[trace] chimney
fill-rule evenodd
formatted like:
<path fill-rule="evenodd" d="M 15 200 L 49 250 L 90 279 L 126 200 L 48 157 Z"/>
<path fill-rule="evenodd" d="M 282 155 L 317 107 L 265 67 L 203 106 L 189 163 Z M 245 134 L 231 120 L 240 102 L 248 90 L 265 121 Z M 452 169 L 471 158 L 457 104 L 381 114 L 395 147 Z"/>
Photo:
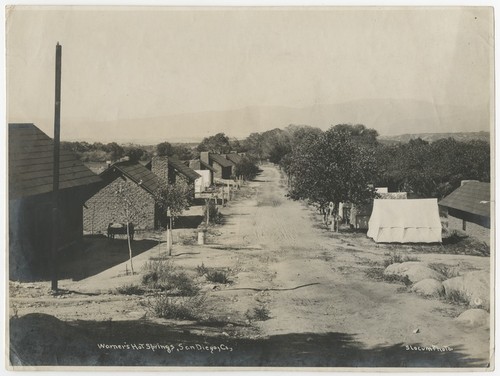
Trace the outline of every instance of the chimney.
<path fill-rule="evenodd" d="M 168 157 L 166 156 L 155 156 L 152 158 L 151 167 L 151 171 L 160 178 L 165 181 L 168 181 Z"/>
<path fill-rule="evenodd" d="M 207 164 L 209 164 L 209 152 L 200 152 L 200 160 Z"/>

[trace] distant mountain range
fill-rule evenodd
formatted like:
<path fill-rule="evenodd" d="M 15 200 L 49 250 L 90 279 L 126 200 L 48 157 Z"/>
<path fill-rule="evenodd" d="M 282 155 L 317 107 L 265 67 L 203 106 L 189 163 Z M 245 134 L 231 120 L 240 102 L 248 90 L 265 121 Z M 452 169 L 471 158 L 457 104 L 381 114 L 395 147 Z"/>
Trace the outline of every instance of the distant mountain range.
<path fill-rule="evenodd" d="M 437 133 L 428 133 L 406 134 L 390 136 L 379 136 L 378 139 L 380 142 L 387 143 L 406 143 L 412 139 L 421 138 L 421 139 L 429 142 L 433 142 L 440 139 L 447 138 L 453 138 L 458 141 L 481 140 L 485 141 L 490 142 L 490 132 L 480 131 L 482 132 L 471 132 Z"/>
<path fill-rule="evenodd" d="M 126 119 L 110 121 L 100 121 L 81 119 L 62 118 L 62 138 L 66 140 L 111 141 L 155 144 L 162 141 L 177 142 L 199 142 L 205 137 L 221 132 L 238 139 L 244 138 L 253 132 L 261 132 L 276 128 L 284 128 L 290 124 L 305 124 L 318 127 L 325 130 L 331 126 L 342 123 L 363 124 L 367 127 L 376 129 L 381 136 L 387 136 L 409 134 L 470 132 L 486 132 L 490 130 L 490 111 L 486 104 L 483 108 L 448 105 L 440 105 L 423 101 L 400 99 L 364 99 L 334 104 L 320 104 L 299 108 L 280 106 L 253 106 L 225 111 L 211 111 L 171 115 L 139 119 Z M 34 122 L 51 135 L 53 120 L 40 120 L 27 118 L 22 122 Z"/>

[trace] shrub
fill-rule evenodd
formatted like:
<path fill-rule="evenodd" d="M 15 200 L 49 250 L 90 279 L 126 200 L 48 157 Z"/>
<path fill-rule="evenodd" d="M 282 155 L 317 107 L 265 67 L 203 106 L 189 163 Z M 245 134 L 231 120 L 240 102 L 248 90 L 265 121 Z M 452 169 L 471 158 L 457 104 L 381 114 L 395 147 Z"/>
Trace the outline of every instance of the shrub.
<path fill-rule="evenodd" d="M 196 320 L 200 318 L 200 315 L 205 305 L 205 297 L 201 296 L 186 298 L 171 297 L 166 295 L 165 293 L 158 293 L 147 302 L 147 309 L 155 316 L 160 318 L 184 320 Z"/>
<path fill-rule="evenodd" d="M 218 283 L 226 284 L 230 282 L 228 278 L 226 273 L 221 271 L 217 271 L 213 270 L 215 271 L 208 271 L 205 275 L 207 280 L 211 282 Z"/>
<path fill-rule="evenodd" d="M 139 286 L 138 285 L 130 284 L 131 285 L 126 285 L 118 287 L 116 290 L 119 294 L 128 295 L 140 295 L 144 294 L 144 290 Z"/>
<path fill-rule="evenodd" d="M 461 291 L 455 290 L 453 290 L 446 293 L 446 300 L 454 304 L 465 305 L 469 305 L 470 301 L 470 300 L 469 296 L 465 293 Z"/>
<path fill-rule="evenodd" d="M 199 287 L 195 284 L 193 279 L 184 272 L 175 272 L 177 273 L 170 274 L 166 282 L 165 289 L 170 291 L 171 295 L 172 294 L 183 296 L 193 296 L 199 293 Z"/>
<path fill-rule="evenodd" d="M 209 222 L 219 224 L 217 223 L 221 223 L 222 219 L 222 215 L 220 214 L 217 206 L 215 202 L 211 200 L 210 200 L 208 204 L 209 218 Z M 206 219 L 207 211 L 207 205 L 205 205 L 204 208 L 203 214 Z"/>
<path fill-rule="evenodd" d="M 191 296 L 196 295 L 199 291 L 199 289 L 192 278 L 183 271 L 177 271 L 170 260 L 151 260 L 146 263 L 144 269 L 145 273 L 142 278 L 142 284 L 150 288 L 170 291 L 170 295 Z"/>
<path fill-rule="evenodd" d="M 196 269 L 199 276 L 202 276 L 209 272 L 209 269 L 206 267 L 205 266 L 203 262 L 202 263 L 202 264 L 197 266 Z"/>
<path fill-rule="evenodd" d="M 248 320 L 257 321 L 265 321 L 271 318 L 270 313 L 270 312 L 266 307 L 262 306 L 260 307 L 256 307 L 252 310 L 248 310 L 245 314 L 245 315 Z"/>

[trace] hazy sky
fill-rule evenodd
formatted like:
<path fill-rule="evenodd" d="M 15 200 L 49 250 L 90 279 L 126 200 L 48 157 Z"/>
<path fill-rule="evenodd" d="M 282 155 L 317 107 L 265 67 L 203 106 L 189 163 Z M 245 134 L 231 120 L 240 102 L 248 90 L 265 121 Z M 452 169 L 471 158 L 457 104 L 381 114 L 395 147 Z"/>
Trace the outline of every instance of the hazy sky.
<path fill-rule="evenodd" d="M 236 9 L 108 8 L 22 8 L 16 7 L 7 11 L 7 93 L 9 121 L 31 121 L 53 118 L 55 45 L 58 41 L 63 45 L 62 118 L 94 121 L 109 121 L 213 110 L 227 110 L 250 106 L 275 105 L 302 107 L 317 104 L 329 104 L 364 98 L 401 98 L 422 100 L 442 104 L 465 105 L 482 108 L 490 102 L 493 69 L 490 65 L 493 43 L 492 8 L 299 8 Z"/>

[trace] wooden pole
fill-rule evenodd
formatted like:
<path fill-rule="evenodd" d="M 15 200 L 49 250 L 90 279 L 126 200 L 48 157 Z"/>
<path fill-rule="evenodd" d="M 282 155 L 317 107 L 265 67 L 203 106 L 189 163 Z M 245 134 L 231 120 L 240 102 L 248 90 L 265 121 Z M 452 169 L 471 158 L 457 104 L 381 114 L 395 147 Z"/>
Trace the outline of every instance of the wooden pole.
<path fill-rule="evenodd" d="M 57 43 L 56 48 L 55 82 L 55 104 L 54 127 L 54 139 L 53 162 L 53 183 L 52 206 L 52 246 L 50 258 L 51 280 L 51 287 L 52 291 L 58 291 L 58 277 L 57 258 L 59 234 L 58 212 L 59 180 L 59 165 L 60 143 L 60 120 L 61 98 L 61 66 L 62 46 Z"/>

